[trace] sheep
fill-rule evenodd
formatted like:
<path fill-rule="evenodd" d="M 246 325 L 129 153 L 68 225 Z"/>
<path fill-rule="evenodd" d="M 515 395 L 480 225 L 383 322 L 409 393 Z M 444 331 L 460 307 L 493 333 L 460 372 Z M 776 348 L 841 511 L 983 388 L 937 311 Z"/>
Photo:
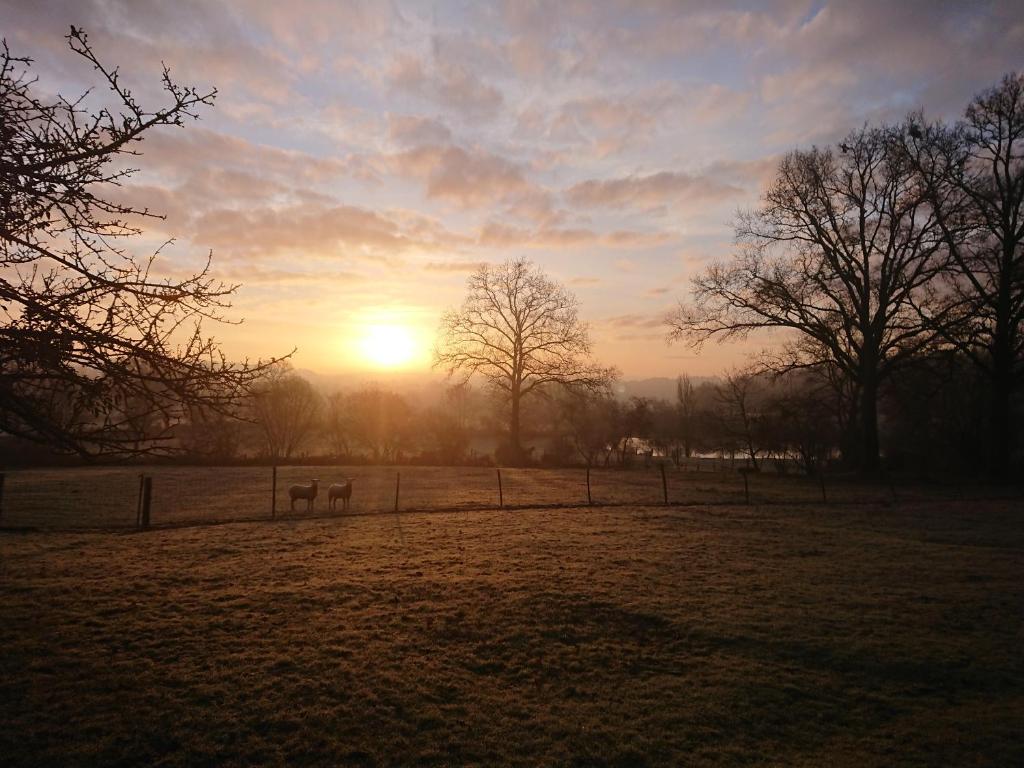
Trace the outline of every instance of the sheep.
<path fill-rule="evenodd" d="M 289 489 L 289 494 L 291 505 L 291 509 L 293 512 L 296 499 L 305 499 L 307 502 L 307 511 L 312 511 L 314 506 L 314 501 L 317 495 L 318 490 L 317 485 L 319 480 L 313 479 L 310 485 L 292 485 Z"/>
<path fill-rule="evenodd" d="M 332 484 L 329 488 L 328 492 L 329 504 L 329 509 L 334 512 L 336 508 L 336 501 L 341 498 L 343 505 L 343 512 L 348 509 L 352 491 L 352 483 L 354 478 L 346 478 L 345 482 L 340 484 Z"/>

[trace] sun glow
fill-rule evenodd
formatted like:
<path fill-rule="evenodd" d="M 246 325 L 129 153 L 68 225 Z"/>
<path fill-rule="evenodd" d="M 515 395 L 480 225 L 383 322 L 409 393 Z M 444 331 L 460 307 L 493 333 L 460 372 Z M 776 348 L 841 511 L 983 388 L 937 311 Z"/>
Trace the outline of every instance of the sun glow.
<path fill-rule="evenodd" d="M 412 330 L 402 325 L 386 324 L 373 324 L 365 327 L 359 345 L 362 356 L 375 367 L 386 368 L 397 368 L 409 365 L 421 355 L 422 351 Z"/>

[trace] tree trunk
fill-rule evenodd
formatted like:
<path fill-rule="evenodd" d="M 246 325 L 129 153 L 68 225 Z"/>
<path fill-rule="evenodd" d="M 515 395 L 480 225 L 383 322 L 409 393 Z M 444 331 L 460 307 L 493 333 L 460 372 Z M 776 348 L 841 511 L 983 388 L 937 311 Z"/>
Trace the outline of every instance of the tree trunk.
<path fill-rule="evenodd" d="M 862 385 L 860 410 L 861 430 L 861 471 L 865 474 L 874 474 L 878 472 L 880 465 L 879 432 L 878 427 L 878 390 L 877 373 L 873 366 L 867 366 L 864 375 Z"/>
<path fill-rule="evenodd" d="M 997 336 L 997 345 L 994 351 L 991 411 L 990 410 L 991 427 L 989 461 L 991 474 L 997 482 L 1004 482 L 1009 479 L 1010 469 L 1010 458 L 1013 448 L 1011 402 L 1013 363 L 1006 344 L 999 344 Z"/>
<path fill-rule="evenodd" d="M 511 407 L 509 437 L 510 456 L 516 465 L 523 463 L 523 452 L 521 444 L 520 419 L 520 407 L 521 395 L 516 387 L 511 393 Z"/>

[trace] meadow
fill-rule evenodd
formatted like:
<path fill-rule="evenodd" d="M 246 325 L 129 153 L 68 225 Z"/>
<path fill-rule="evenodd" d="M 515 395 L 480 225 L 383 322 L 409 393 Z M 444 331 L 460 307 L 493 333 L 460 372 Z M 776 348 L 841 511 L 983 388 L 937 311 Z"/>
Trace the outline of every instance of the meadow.
<path fill-rule="evenodd" d="M 370 514 L 130 531 L 13 531 L 0 532 L 0 753 L 6 766 L 75 765 L 498 765 L 653 766 L 657 765 L 1006 766 L 1024 763 L 1024 504 L 1009 500 L 839 504 L 588 507 Z"/>
<path fill-rule="evenodd" d="M 151 521 L 154 526 L 270 519 L 273 505 L 277 517 L 306 517 L 305 502 L 298 502 L 293 513 L 289 505 L 288 486 L 318 478 L 321 487 L 313 514 L 328 514 L 327 487 L 330 483 L 355 478 L 350 512 L 356 514 L 394 511 L 397 483 L 400 510 L 437 510 L 586 505 L 588 501 L 585 469 L 502 468 L 500 496 L 497 469 L 480 467 L 380 466 L 279 466 L 275 499 L 271 466 L 180 466 L 158 465 L 6 470 L 0 527 L 33 527 L 67 529 L 125 528 L 136 525 L 141 472 L 153 478 Z M 870 484 L 834 476 L 818 479 L 769 471 L 743 476 L 729 460 L 693 460 L 679 468 L 666 464 L 665 486 L 657 464 L 626 469 L 597 467 L 590 472 L 590 499 L 595 506 L 650 505 L 664 503 L 666 493 L 671 504 L 721 504 L 838 503 L 885 504 L 956 499 L 1018 498 L 1021 490 L 898 479 L 895 483 Z"/>

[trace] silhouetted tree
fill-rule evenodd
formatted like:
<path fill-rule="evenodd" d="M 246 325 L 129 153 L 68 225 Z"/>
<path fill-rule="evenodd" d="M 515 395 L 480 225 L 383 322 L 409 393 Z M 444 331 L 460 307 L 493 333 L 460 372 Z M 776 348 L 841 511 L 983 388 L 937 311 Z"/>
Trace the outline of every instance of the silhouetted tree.
<path fill-rule="evenodd" d="M 569 443 L 586 466 L 591 467 L 602 461 L 606 463 L 609 454 L 619 439 L 619 405 L 610 392 L 568 388 L 560 396 L 558 402 L 561 419 L 565 425 Z"/>
<path fill-rule="evenodd" d="M 528 261 L 520 259 L 496 266 L 482 265 L 468 280 L 468 293 L 460 309 L 448 311 L 442 316 L 433 364 L 445 368 L 451 376 L 459 372 L 466 380 L 477 373 L 503 395 L 508 405 L 509 458 L 517 464 L 523 457 L 520 429 L 522 400 L 542 387 L 553 384 L 599 390 L 615 376 L 614 370 L 597 365 L 590 358 L 591 344 L 587 325 L 578 318 L 578 302 L 575 296 Z"/>
<path fill-rule="evenodd" d="M 683 456 L 690 458 L 694 450 L 697 438 L 698 422 L 698 407 L 696 391 L 688 374 L 682 374 L 677 378 L 676 399 L 678 434 Z"/>
<path fill-rule="evenodd" d="M 286 366 L 277 366 L 266 373 L 261 381 L 252 388 L 251 395 L 255 420 L 262 430 L 268 455 L 274 459 L 290 459 L 308 442 L 318 428 L 322 411 L 322 398 L 309 381 L 289 371 Z"/>
<path fill-rule="evenodd" d="M 748 370 L 732 370 L 725 373 L 721 382 L 716 385 L 716 391 L 719 403 L 719 418 L 723 435 L 727 438 L 730 448 L 745 453 L 752 467 L 757 472 L 760 468 L 758 458 L 763 449 L 763 437 L 759 428 L 759 422 L 761 417 L 757 391 L 759 384 L 756 374 Z"/>
<path fill-rule="evenodd" d="M 404 452 L 410 449 L 416 442 L 416 433 L 412 409 L 401 395 L 371 387 L 352 393 L 347 400 L 349 418 L 354 442 L 368 451 L 374 461 L 398 461 Z"/>
<path fill-rule="evenodd" d="M 463 383 L 446 388 L 441 403 L 429 409 L 423 416 L 421 428 L 424 432 L 424 443 L 433 447 L 440 462 L 446 464 L 458 464 L 464 462 L 469 451 L 471 428 L 470 418 L 471 410 L 471 392 L 468 384 Z"/>
<path fill-rule="evenodd" d="M 914 307 L 925 300 L 929 285 L 944 266 L 941 231 L 925 200 L 911 165 L 899 148 L 897 129 L 863 129 L 850 134 L 836 151 L 829 148 L 793 152 L 786 156 L 758 211 L 740 216 L 736 230 L 741 249 L 731 261 L 714 264 L 693 280 L 693 304 L 682 306 L 671 321 L 672 335 L 698 345 L 713 337 L 732 338 L 763 327 L 795 331 L 795 337 L 769 362 L 780 371 L 827 364 L 854 383 L 858 394 L 860 467 L 873 472 L 879 465 L 878 388 L 899 364 L 923 349 L 933 335 Z"/>
<path fill-rule="evenodd" d="M 823 381 L 817 372 L 798 371 L 783 377 L 776 392 L 770 395 L 764 407 L 770 418 L 771 440 L 783 456 L 792 455 L 801 469 L 811 476 L 821 472 L 837 445 L 840 431 L 832 401 L 833 394 L 827 381 Z"/>
<path fill-rule="evenodd" d="M 179 426 L 176 431 L 183 451 L 187 454 L 213 461 L 226 461 L 236 458 L 241 447 L 243 427 L 253 425 L 243 421 L 243 415 L 195 406 L 190 408 L 187 422 Z"/>
<path fill-rule="evenodd" d="M 334 392 L 327 397 L 323 425 L 323 432 L 332 457 L 336 459 L 346 459 L 351 456 L 353 443 L 352 430 L 352 419 L 347 396 L 341 392 Z"/>
<path fill-rule="evenodd" d="M 945 286 L 947 301 L 935 307 L 926 305 L 922 311 L 935 328 L 989 378 L 991 389 L 989 461 L 996 477 L 1006 480 L 1016 442 L 1011 401 L 1024 379 L 1024 74 L 1008 74 L 999 85 L 978 95 L 967 108 L 965 119 L 955 126 L 925 123 L 919 116 L 910 118 L 915 130 L 903 142 L 941 229 L 944 243 L 951 256 L 951 272 Z"/>
<path fill-rule="evenodd" d="M 208 267 L 187 278 L 161 277 L 155 254 L 136 258 L 119 243 L 141 231 L 132 221 L 155 214 L 110 199 L 110 191 L 134 172 L 125 162 L 147 131 L 158 126 L 179 126 L 213 102 L 215 92 L 177 85 L 164 68 L 165 103 L 151 110 L 140 105 L 117 71 L 99 61 L 83 32 L 72 27 L 67 39 L 70 47 L 108 88 L 116 108 L 88 111 L 83 97 L 40 97 L 30 74 L 31 59 L 12 56 L 5 41 L 0 56 L 0 430 L 78 454 L 131 454 L 166 449 L 174 427 L 192 407 L 231 410 L 262 367 L 229 364 L 213 341 L 203 335 L 200 323 L 203 318 L 219 319 L 234 288 L 212 280 Z"/>

